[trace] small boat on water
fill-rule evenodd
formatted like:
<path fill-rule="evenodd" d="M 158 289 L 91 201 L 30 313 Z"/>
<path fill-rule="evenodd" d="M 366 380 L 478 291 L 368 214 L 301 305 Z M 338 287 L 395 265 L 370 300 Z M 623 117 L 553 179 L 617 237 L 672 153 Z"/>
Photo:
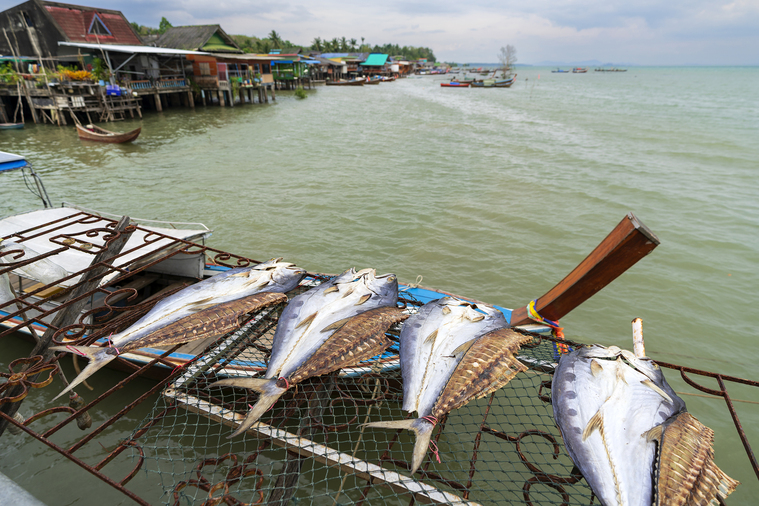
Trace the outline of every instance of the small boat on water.
<path fill-rule="evenodd" d="M 365 83 L 363 84 L 372 85 L 379 85 L 382 80 L 383 79 L 367 79 Z"/>
<path fill-rule="evenodd" d="M 587 73 L 588 69 L 586 68 L 578 67 L 576 67 L 572 69 L 572 73 Z"/>
<path fill-rule="evenodd" d="M 111 143 L 123 143 L 130 142 L 136 139 L 141 132 L 141 127 L 126 133 L 119 133 L 110 131 L 91 124 L 89 124 L 84 126 L 76 125 L 78 135 L 80 139 L 84 140 Z"/>
<path fill-rule="evenodd" d="M 24 127 L 24 123 L 0 123 L 0 130 L 21 129 L 25 128 Z"/>
<path fill-rule="evenodd" d="M 348 80 L 330 81 L 326 82 L 326 85 L 331 86 L 363 86 L 366 82 L 366 78 L 361 78 L 359 79 Z"/>
<path fill-rule="evenodd" d="M 508 88 L 515 82 L 516 74 L 514 74 L 511 78 L 505 79 L 487 79 L 483 81 L 475 82 L 471 84 L 472 87 L 483 88 Z"/>
<path fill-rule="evenodd" d="M 550 71 L 553 73 L 570 73 L 570 71 L 558 68 L 555 70 Z"/>
<path fill-rule="evenodd" d="M 465 82 L 451 81 L 451 82 L 444 83 L 446 82 L 440 84 L 441 87 L 462 88 L 466 88 L 470 86 L 472 82 Z"/>

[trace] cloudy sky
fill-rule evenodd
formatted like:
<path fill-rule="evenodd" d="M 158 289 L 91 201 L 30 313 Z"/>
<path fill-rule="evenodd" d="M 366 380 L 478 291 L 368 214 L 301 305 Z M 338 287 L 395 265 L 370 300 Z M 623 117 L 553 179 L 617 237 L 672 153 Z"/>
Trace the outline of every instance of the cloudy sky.
<path fill-rule="evenodd" d="M 465 1 L 443 0 L 372 1 L 314 0 L 307 2 L 300 0 L 82 0 L 81 4 L 121 10 L 129 21 L 156 28 L 163 16 L 175 26 L 193 24 L 220 24 L 227 33 L 264 36 L 274 29 L 285 39 L 300 44 L 310 44 L 315 37 L 330 39 L 334 37 L 363 38 L 370 44 L 395 43 L 405 45 L 431 47 L 439 61 L 472 62 L 495 62 L 500 47 L 510 44 L 516 47 L 519 62 L 529 64 L 551 61 L 568 63 L 589 60 L 614 63 L 662 65 L 676 64 L 759 65 L 759 0 L 469 0 Z M 16 1 L 0 0 L 0 4 L 15 5 Z"/>

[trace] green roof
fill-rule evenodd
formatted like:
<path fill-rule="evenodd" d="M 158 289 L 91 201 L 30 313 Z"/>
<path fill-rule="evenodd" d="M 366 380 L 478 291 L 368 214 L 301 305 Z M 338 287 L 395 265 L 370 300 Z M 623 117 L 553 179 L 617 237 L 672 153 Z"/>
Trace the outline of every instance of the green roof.
<path fill-rule="evenodd" d="M 230 51 L 239 52 L 238 48 L 228 45 L 221 36 L 217 32 L 212 35 L 208 40 L 206 44 L 202 48 L 203 50 L 210 51 Z"/>
<path fill-rule="evenodd" d="M 360 65 L 367 66 L 384 66 L 389 56 L 390 55 L 384 54 L 370 54 L 366 61 Z"/>

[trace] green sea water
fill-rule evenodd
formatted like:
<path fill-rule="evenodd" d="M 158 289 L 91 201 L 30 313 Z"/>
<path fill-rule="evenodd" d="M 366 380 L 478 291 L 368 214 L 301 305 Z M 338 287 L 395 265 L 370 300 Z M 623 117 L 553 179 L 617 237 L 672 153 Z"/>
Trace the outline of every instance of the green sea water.
<path fill-rule="evenodd" d="M 201 221 L 214 230 L 211 246 L 260 259 L 280 256 L 310 270 L 338 273 L 352 266 L 396 273 L 403 283 L 424 276 L 421 284 L 508 307 L 518 307 L 546 292 L 584 258 L 630 210 L 660 237 L 660 247 L 561 321 L 568 339 L 632 348 L 630 320 L 642 317 L 648 356 L 660 360 L 758 381 L 759 245 L 759 68 L 632 67 L 623 73 L 552 74 L 549 68 L 521 67 L 511 89 L 442 89 L 443 76 L 422 77 L 364 87 L 318 87 L 302 101 L 289 92 L 278 92 L 276 103 L 226 107 L 175 108 L 105 127 L 125 131 L 142 125 L 141 138 L 129 145 L 82 143 L 73 129 L 34 124 L 21 131 L 0 131 L 0 150 L 26 155 L 43 179 L 54 202 L 67 201 L 95 209 L 142 218 Z M 742 483 L 729 504 L 751 504 L 759 485 L 722 400 L 684 395 L 689 411 L 716 432 L 716 463 Z M 35 208 L 37 203 L 16 174 L 0 176 L 0 217 Z M 759 446 L 759 390 L 731 386 L 740 418 L 752 444 Z M 44 487 L 44 464 L 33 472 L 7 459 L 2 445 L 0 470 L 30 488 Z M 670 370 L 666 377 L 678 392 L 696 393 Z M 0 366 L 19 356 L 0 342 Z M 65 504 L 93 504 L 84 496 L 76 496 Z M 21 452 L 41 454 L 41 446 L 28 445 Z M 39 497 L 52 503 L 53 489 L 41 491 Z"/>

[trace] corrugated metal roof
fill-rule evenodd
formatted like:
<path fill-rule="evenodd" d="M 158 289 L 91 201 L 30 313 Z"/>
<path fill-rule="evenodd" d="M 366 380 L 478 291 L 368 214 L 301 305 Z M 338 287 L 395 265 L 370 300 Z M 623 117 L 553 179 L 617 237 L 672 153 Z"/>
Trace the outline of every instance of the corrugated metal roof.
<path fill-rule="evenodd" d="M 58 42 L 59 45 L 66 46 L 108 51 L 141 54 L 158 54 L 169 55 L 192 54 L 210 54 L 203 52 L 179 49 L 166 48 L 146 46 L 126 45 L 104 44 L 81 43 L 65 42 Z"/>
<path fill-rule="evenodd" d="M 366 60 L 360 65 L 367 66 L 383 66 L 387 61 L 389 55 L 385 54 L 370 54 Z"/>
<path fill-rule="evenodd" d="M 225 33 L 218 24 L 216 25 L 203 25 L 183 26 L 173 27 L 169 29 L 156 41 L 156 45 L 161 47 L 170 48 L 194 50 L 200 50 L 214 38 L 215 34 L 225 44 L 237 49 L 232 51 L 239 53 L 243 52 L 239 48 L 239 47 L 232 38 Z"/>
<path fill-rule="evenodd" d="M 104 42 L 118 44 L 141 44 L 140 40 L 120 11 L 111 10 L 48 2 L 44 2 L 43 6 L 65 33 L 69 40 L 80 42 Z M 93 19 L 96 14 L 111 35 L 89 33 Z"/>

